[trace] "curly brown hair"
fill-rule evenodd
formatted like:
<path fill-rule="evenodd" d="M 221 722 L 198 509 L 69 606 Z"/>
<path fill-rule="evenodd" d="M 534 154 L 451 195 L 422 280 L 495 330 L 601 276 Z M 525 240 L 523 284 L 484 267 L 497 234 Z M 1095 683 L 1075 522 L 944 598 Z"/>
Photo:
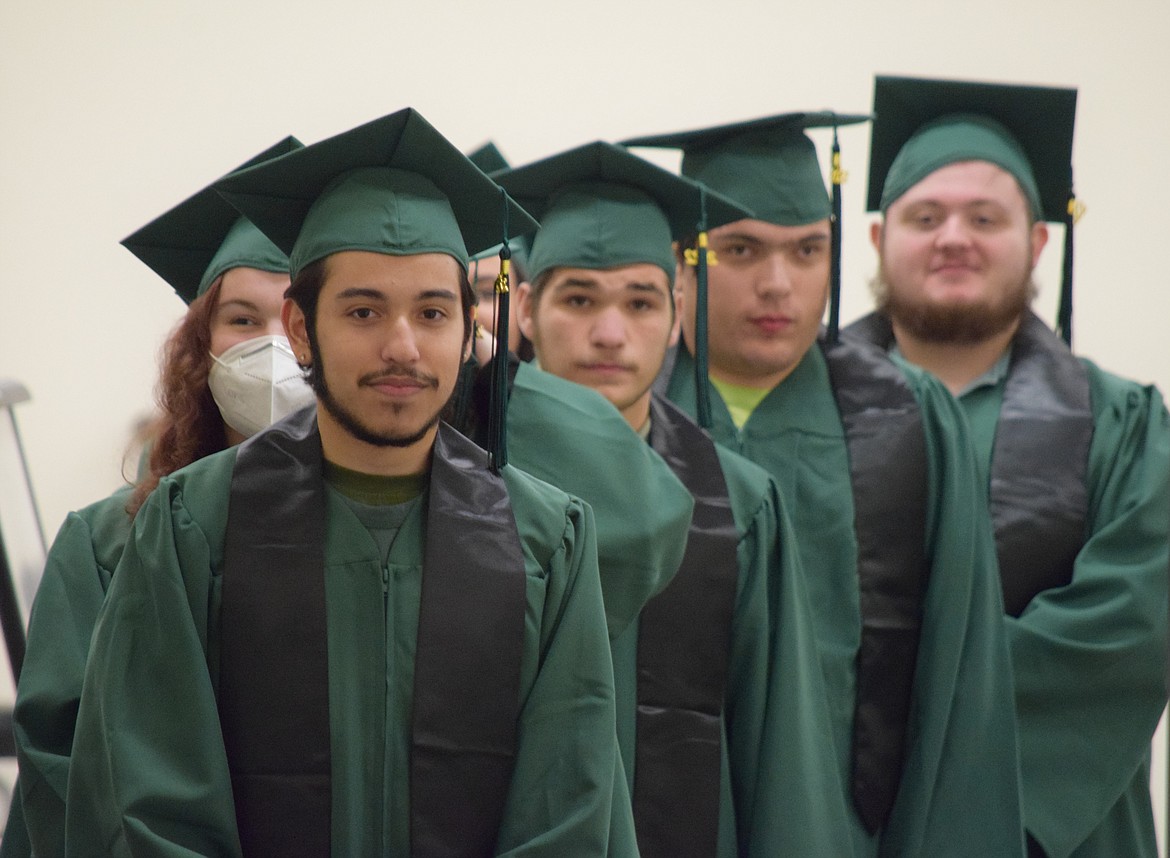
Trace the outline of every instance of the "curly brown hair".
<path fill-rule="evenodd" d="M 214 281 L 206 292 L 191 303 L 186 314 L 169 336 L 162 349 L 160 378 L 156 386 L 156 399 L 160 414 L 145 433 L 149 447 L 149 469 L 137 484 L 127 507 L 127 513 L 133 517 L 162 477 L 199 459 L 226 448 L 228 441 L 221 414 L 211 394 L 207 381 L 212 361 L 210 354 L 212 317 L 217 305 L 223 276 Z"/>

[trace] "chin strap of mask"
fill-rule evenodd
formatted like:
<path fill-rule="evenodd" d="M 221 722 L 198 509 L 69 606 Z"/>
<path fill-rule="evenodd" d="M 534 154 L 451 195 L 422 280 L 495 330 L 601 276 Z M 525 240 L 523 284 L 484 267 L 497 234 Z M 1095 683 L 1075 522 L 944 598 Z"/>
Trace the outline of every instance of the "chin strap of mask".
<path fill-rule="evenodd" d="M 694 355 L 696 394 L 696 418 L 700 427 L 708 429 L 712 426 L 711 407 L 708 378 L 708 244 L 706 198 L 706 189 L 700 186 L 700 215 L 698 226 L 696 265 L 696 295 Z"/>
<path fill-rule="evenodd" d="M 1085 212 L 1085 206 L 1077 200 L 1075 193 L 1070 186 L 1069 199 L 1063 220 L 1065 229 L 1060 298 L 1057 318 L 1056 331 L 1070 348 L 1072 344 L 1074 231 L 1074 228 Z"/>
<path fill-rule="evenodd" d="M 496 306 L 496 319 L 494 333 L 488 436 L 493 470 L 497 472 L 507 463 L 506 436 L 506 415 L 508 395 L 508 368 L 507 345 L 509 338 L 510 274 L 511 252 L 509 246 L 509 200 L 506 192 L 501 188 L 503 235 L 503 240 L 499 254 L 500 260 L 500 270 L 495 282 Z"/>
<path fill-rule="evenodd" d="M 830 264 L 830 292 L 827 337 L 830 344 L 839 340 L 841 277 L 841 220 L 842 208 L 841 185 L 848 176 L 841 168 L 841 160 L 837 124 L 833 125 L 831 173 Z"/>

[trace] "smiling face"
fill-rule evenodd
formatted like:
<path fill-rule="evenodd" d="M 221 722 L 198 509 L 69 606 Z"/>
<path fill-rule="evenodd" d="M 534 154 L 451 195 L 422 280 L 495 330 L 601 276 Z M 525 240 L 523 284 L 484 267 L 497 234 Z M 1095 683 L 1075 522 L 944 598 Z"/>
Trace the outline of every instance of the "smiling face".
<path fill-rule="evenodd" d="M 648 418 L 650 388 L 664 360 L 667 348 L 677 339 L 677 327 L 667 273 L 655 264 L 640 263 L 609 269 L 555 268 L 548 274 L 537 295 L 529 284 L 522 284 L 518 293 L 520 328 L 533 343 L 541 368 L 565 379 L 593 388 L 614 404 L 634 429 L 640 429 Z"/>
<path fill-rule="evenodd" d="M 708 268 L 708 345 L 710 374 L 721 381 L 768 390 L 788 376 L 815 341 L 827 303 L 830 257 L 830 234 L 828 220 L 800 226 L 782 226 L 759 220 L 741 220 L 710 231 L 709 246 L 718 262 Z M 678 274 L 683 305 L 682 322 L 687 342 L 694 342 L 696 281 L 693 267 L 681 266 Z"/>
<path fill-rule="evenodd" d="M 1025 198 L 1012 174 L 986 161 L 967 161 L 951 164 L 930 174 L 888 206 L 883 223 L 872 225 L 871 238 L 880 255 L 880 272 L 875 291 L 879 306 L 896 325 L 918 339 L 930 342 L 973 343 L 1014 328 L 1032 299 L 1031 275 L 1048 237 L 1044 222 L 1033 223 Z"/>
<path fill-rule="evenodd" d="M 468 344 L 465 337 L 459 264 L 452 257 L 441 253 L 395 256 L 363 251 L 342 251 L 326 258 L 312 338 L 300 307 L 291 300 L 285 303 L 285 325 L 297 354 L 311 352 L 315 366 L 315 388 L 319 399 L 318 418 L 324 452 L 334 463 L 371 473 L 416 472 L 425 465 L 443 408 L 451 396 Z"/>

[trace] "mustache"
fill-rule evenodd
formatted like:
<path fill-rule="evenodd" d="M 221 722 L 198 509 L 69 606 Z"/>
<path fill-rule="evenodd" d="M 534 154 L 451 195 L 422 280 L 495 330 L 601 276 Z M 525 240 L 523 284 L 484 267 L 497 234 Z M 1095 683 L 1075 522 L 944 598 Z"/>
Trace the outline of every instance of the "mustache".
<path fill-rule="evenodd" d="M 438 388 L 438 377 L 408 367 L 397 365 L 391 365 L 381 370 L 363 375 L 359 379 L 359 385 L 371 385 L 390 380 L 410 380 L 422 386 L 434 388 Z"/>

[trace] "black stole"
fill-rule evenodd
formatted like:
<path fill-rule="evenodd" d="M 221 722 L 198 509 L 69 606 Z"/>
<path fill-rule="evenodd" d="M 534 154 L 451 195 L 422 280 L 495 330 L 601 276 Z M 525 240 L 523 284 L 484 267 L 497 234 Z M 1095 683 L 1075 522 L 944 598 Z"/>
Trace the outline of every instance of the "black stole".
<path fill-rule="evenodd" d="M 854 501 L 862 636 L 856 662 L 856 695 L 852 749 L 852 794 L 857 812 L 870 834 L 880 829 L 888 818 L 901 778 L 929 567 L 925 552 L 928 467 L 923 426 L 917 400 L 898 368 L 883 355 L 870 347 L 843 342 L 831 345 L 821 343 L 846 437 Z M 671 349 L 654 389 L 665 396 L 677 361 L 677 349 Z"/>
<path fill-rule="evenodd" d="M 324 583 L 325 495 L 314 409 L 305 409 L 241 445 L 233 473 L 225 546 L 220 633 L 219 709 L 245 856 L 328 856 L 331 843 L 331 784 L 327 638 Z M 504 482 L 488 470 L 486 454 L 447 426 L 440 425 L 433 453 L 416 661 L 410 782 L 412 854 L 422 856 L 491 855 L 494 848 L 514 762 L 525 607 L 525 574 L 517 530 Z"/>
<path fill-rule="evenodd" d="M 901 780 L 925 596 L 930 570 L 925 548 L 928 495 L 928 464 L 923 423 L 918 402 L 900 370 L 882 353 L 868 346 L 842 341 L 835 344 L 821 343 L 846 436 L 854 498 L 862 636 L 856 662 L 856 700 L 854 717 L 852 794 L 857 812 L 869 833 L 876 833 L 887 821 Z"/>
<path fill-rule="evenodd" d="M 990 503 L 1006 613 L 1018 617 L 1037 593 L 1070 583 L 1075 559 L 1086 539 L 1088 511 L 1087 467 L 1094 426 L 1088 378 L 1084 368 L 1063 343 L 1039 318 L 1029 311 L 1014 339 L 1010 367 L 993 448 L 990 481 Z"/>
<path fill-rule="evenodd" d="M 694 513 L 682 565 L 666 589 L 647 603 L 640 615 L 637 654 L 637 695 L 635 773 L 632 799 L 640 853 L 647 858 L 714 855 L 717 847 L 720 797 L 722 722 L 738 575 L 738 536 L 720 463 L 713 441 L 673 403 L 655 396 L 651 398 L 651 444 L 695 498 Z"/>
<path fill-rule="evenodd" d="M 1065 344 L 1031 311 L 1027 312 L 1013 341 L 1011 361 L 992 452 L 989 492 L 1005 611 L 1017 618 L 1037 593 L 1070 582 L 1075 558 L 1085 542 L 1088 516 L 1087 467 L 1094 426 L 1087 373 Z M 888 350 L 895 339 L 888 318 L 872 313 L 851 326 L 847 332 Z"/>

